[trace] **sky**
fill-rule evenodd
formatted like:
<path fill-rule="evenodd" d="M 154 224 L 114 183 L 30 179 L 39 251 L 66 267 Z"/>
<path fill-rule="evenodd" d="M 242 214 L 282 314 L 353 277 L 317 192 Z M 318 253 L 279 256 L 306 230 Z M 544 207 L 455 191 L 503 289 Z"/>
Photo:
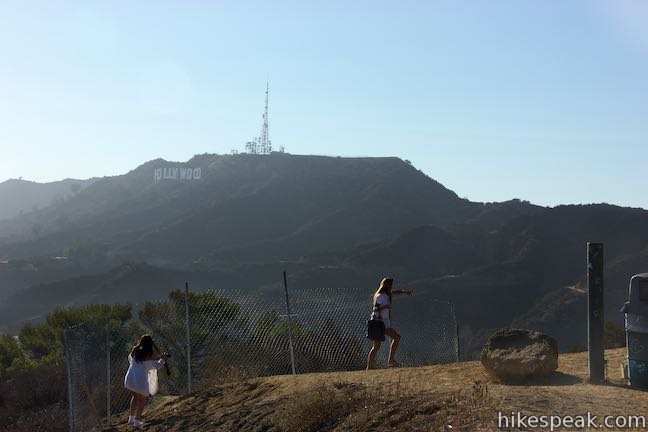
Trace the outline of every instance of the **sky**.
<path fill-rule="evenodd" d="M 0 0 L 0 181 L 19 177 L 40 182 L 121 174 L 157 157 L 182 162 L 201 152 L 227 154 L 259 134 L 266 82 L 270 83 L 270 136 L 275 147 L 284 146 L 288 153 L 352 156 L 397 156 L 411 161 L 415 166 L 462 197 L 487 203 L 518 198 L 542 205 L 603 202 L 648 209 L 648 8 L 643 0 L 495 1 L 333 1 L 51 1 Z"/>

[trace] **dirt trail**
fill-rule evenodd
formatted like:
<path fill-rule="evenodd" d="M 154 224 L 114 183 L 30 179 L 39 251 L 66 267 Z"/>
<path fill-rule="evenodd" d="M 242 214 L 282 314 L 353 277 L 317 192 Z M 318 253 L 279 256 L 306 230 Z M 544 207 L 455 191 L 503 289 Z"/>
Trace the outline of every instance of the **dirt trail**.
<path fill-rule="evenodd" d="M 625 349 L 606 351 L 608 382 L 604 385 L 587 384 L 587 357 L 585 353 L 562 355 L 559 362 L 559 371 L 551 379 L 531 385 L 514 386 L 491 383 L 478 361 L 422 367 L 352 372 L 266 377 L 220 386 L 188 396 L 159 398 L 146 413 L 147 421 L 145 431 L 267 431 L 300 430 L 295 419 L 316 417 L 330 412 L 330 418 L 301 430 L 359 431 L 402 430 L 463 430 L 467 431 L 526 430 L 548 430 L 548 428 L 497 428 L 498 410 L 510 416 L 511 410 L 528 415 L 585 415 L 589 412 L 601 418 L 610 415 L 632 416 L 644 415 L 648 420 L 648 393 L 624 386 L 620 364 L 625 356 Z M 133 428 L 121 425 L 105 431 L 127 431 Z M 622 430 L 612 428 L 594 430 Z"/>

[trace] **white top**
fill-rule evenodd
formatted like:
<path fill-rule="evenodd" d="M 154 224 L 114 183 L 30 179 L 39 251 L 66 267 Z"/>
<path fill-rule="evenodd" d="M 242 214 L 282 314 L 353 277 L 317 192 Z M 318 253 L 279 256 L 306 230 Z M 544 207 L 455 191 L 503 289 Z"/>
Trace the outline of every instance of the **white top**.
<path fill-rule="evenodd" d="M 157 369 L 161 368 L 165 363 L 165 360 L 161 358 L 157 360 L 148 360 L 140 362 L 134 360 L 130 353 L 128 357 L 129 364 L 129 368 L 125 376 L 124 385 L 127 389 L 145 396 L 152 396 L 156 394 L 158 390 L 158 386 Z"/>
<path fill-rule="evenodd" d="M 379 311 L 373 311 L 371 317 L 375 319 L 380 319 L 384 321 L 389 321 L 391 313 L 391 308 L 387 308 Z M 390 305 L 389 296 L 381 292 L 376 299 L 374 306 L 383 306 Z"/>

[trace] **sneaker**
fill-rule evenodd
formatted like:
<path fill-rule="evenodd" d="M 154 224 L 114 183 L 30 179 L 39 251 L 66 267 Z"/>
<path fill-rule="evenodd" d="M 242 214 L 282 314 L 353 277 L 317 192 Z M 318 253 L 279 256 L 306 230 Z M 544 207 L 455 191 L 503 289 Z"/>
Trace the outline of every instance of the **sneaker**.
<path fill-rule="evenodd" d="M 128 422 L 128 424 L 132 424 L 132 423 L 134 419 L 134 417 L 129 415 L 128 418 L 127 424 Z"/>
<path fill-rule="evenodd" d="M 132 423 L 135 428 L 142 428 L 144 424 L 143 422 L 135 418 L 133 418 Z"/>

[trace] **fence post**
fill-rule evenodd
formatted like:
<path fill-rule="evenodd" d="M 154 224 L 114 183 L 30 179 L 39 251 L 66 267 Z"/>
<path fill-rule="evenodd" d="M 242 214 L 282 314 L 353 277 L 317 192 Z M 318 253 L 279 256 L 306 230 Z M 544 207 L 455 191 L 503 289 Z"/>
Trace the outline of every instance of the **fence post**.
<path fill-rule="evenodd" d="M 588 353 L 589 375 L 590 381 L 595 382 L 602 382 L 605 378 L 605 374 L 604 345 L 603 341 L 604 333 L 604 310 L 603 306 L 604 298 L 604 285 L 603 281 L 604 273 L 604 249 L 602 243 L 587 243 L 587 249 L 588 253 L 587 260 L 588 309 Z"/>
<path fill-rule="evenodd" d="M 68 386 L 68 405 L 69 427 L 69 432 L 76 432 L 75 421 L 75 413 L 76 404 L 74 398 L 73 384 L 72 380 L 71 361 L 71 351 L 69 347 L 70 342 L 68 335 L 68 331 L 67 329 L 63 331 L 64 341 L 64 348 L 66 359 L 66 366 Z"/>
<path fill-rule="evenodd" d="M 188 282 L 185 282 L 185 331 L 186 341 L 187 363 L 187 389 L 189 394 L 192 393 L 191 361 L 191 340 L 190 335 L 189 296 L 189 287 Z"/>
<path fill-rule="evenodd" d="M 107 381 L 106 385 L 107 409 L 106 413 L 107 419 L 107 425 L 110 426 L 111 424 L 111 334 L 110 319 L 108 319 L 106 327 L 106 365 Z"/>
<path fill-rule="evenodd" d="M 293 375 L 296 375 L 296 371 L 294 351 L 292 335 L 292 330 L 291 315 L 289 297 L 288 291 L 286 271 L 284 271 L 283 276 L 285 292 L 287 311 L 288 327 L 289 347 L 291 359 L 291 363 L 292 371 Z"/>
<path fill-rule="evenodd" d="M 458 324 L 455 324 L 455 328 L 456 346 L 456 356 L 457 362 L 460 362 L 460 351 L 459 332 L 459 328 Z M 453 314 L 454 312 L 454 307 L 453 309 Z M 456 314 L 455 316 L 455 321 L 456 319 Z"/>

